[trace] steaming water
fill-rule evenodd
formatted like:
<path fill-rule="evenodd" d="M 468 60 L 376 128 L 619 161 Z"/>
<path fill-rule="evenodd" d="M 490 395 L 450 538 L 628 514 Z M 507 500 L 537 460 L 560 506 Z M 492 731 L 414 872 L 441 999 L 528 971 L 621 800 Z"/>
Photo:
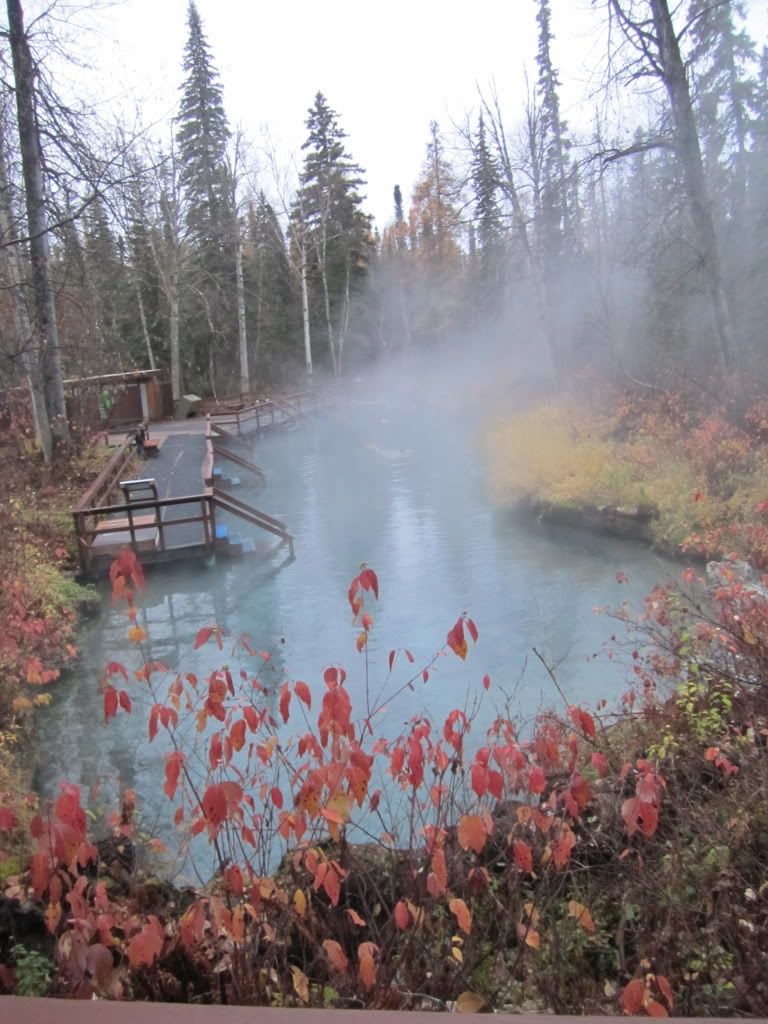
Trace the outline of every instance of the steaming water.
<path fill-rule="evenodd" d="M 357 653 L 346 593 L 349 581 L 364 561 L 377 571 L 381 587 L 369 657 L 371 689 L 378 693 L 391 647 L 409 647 L 419 665 L 435 654 L 458 615 L 466 609 L 478 625 L 480 641 L 464 664 L 453 656 L 442 659 L 431 679 L 389 706 L 378 728 L 392 736 L 413 715 L 425 710 L 440 724 L 448 711 L 481 694 L 484 673 L 493 679 L 471 732 L 477 743 L 507 692 L 515 713 L 529 718 L 541 704 L 556 705 L 558 698 L 531 649 L 535 645 L 557 664 L 558 679 L 572 701 L 615 700 L 625 688 L 626 668 L 601 655 L 602 645 L 617 628 L 616 622 L 594 612 L 596 605 L 615 607 L 627 599 L 635 605 L 669 569 L 642 547 L 603 537 L 518 523 L 494 513 L 476 440 L 461 417 L 395 416 L 382 405 L 258 441 L 253 454 L 267 474 L 267 487 L 237 493 L 288 523 L 296 538 L 296 561 L 275 573 L 262 561 L 219 562 L 215 565 L 185 564 L 150 571 L 139 620 L 149 632 L 151 657 L 203 677 L 214 667 L 232 659 L 227 646 L 221 655 L 212 643 L 192 652 L 196 630 L 217 621 L 235 634 L 248 633 L 255 647 L 276 651 L 262 678 L 271 686 L 286 677 L 308 681 L 319 704 L 324 666 L 344 664 L 355 709 L 362 712 L 365 696 L 363 656 Z M 138 667 L 136 648 L 127 641 L 125 610 L 112 608 L 105 595 L 103 614 L 83 628 L 79 670 L 55 690 L 51 710 L 41 719 L 39 788 L 51 794 L 65 778 L 88 787 L 100 779 L 102 793 L 91 797 L 95 807 L 115 784 L 136 789 L 143 815 L 173 848 L 175 841 L 168 803 L 162 792 L 164 741 L 163 730 L 151 746 L 147 741 L 147 704 L 142 702 L 142 684 L 130 683 L 135 709 L 105 727 L 96 683 L 106 661 Z M 401 656 L 392 678 L 403 682 L 408 662 Z M 230 531 L 247 534 L 248 526 L 230 521 Z M 618 572 L 629 575 L 629 583 L 617 583 Z"/>

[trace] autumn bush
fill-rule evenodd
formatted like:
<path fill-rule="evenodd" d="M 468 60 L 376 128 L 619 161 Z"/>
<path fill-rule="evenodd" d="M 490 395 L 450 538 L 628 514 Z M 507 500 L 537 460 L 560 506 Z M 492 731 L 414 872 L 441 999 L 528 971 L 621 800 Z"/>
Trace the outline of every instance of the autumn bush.
<path fill-rule="evenodd" d="M 34 709 L 50 701 L 50 687 L 77 655 L 76 630 L 79 611 L 95 599 L 90 589 L 75 582 L 72 573 L 77 558 L 69 510 L 81 492 L 112 454 L 104 445 L 93 445 L 74 452 L 59 452 L 54 467 L 44 467 L 35 451 L 25 444 L 25 433 L 11 422 L 8 436 L 17 441 L 18 455 L 7 451 L 0 486 L 0 557 L 3 567 L 3 585 L 0 589 L 0 789 L 0 793 L 13 790 L 30 777 L 34 761 L 29 735 Z"/>
<path fill-rule="evenodd" d="M 768 568 L 768 457 L 762 415 L 763 403 L 756 401 L 737 417 L 706 393 L 653 391 L 646 395 L 634 393 L 605 394 L 603 402 L 586 405 L 582 399 L 565 399 L 497 420 L 486 437 L 493 489 L 502 503 L 530 502 L 573 509 L 584 505 L 655 506 L 659 514 L 652 527 L 657 544 L 664 549 L 717 557 L 733 554 L 748 558 L 760 568 Z"/>
<path fill-rule="evenodd" d="M 114 599 L 124 603 L 136 664 L 108 663 L 96 691 L 108 728 L 118 728 L 122 715 L 146 714 L 149 739 L 164 747 L 164 789 L 181 842 L 207 843 L 216 872 L 204 890 L 180 892 L 150 883 L 134 869 L 138 819 L 135 793 L 124 793 L 105 837 L 94 843 L 79 788 L 64 782 L 56 800 L 0 805 L 0 832 L 11 845 L 26 813 L 34 850 L 29 871 L 5 882 L 9 907 L 33 899 L 48 934 L 37 951 L 51 960 L 50 994 L 294 1006 L 508 1009 L 645 1013 L 765 1013 L 768 943 L 766 706 L 768 602 L 760 589 L 726 576 L 714 592 L 689 572 L 680 588 L 657 588 L 612 655 L 626 666 L 630 683 L 620 709 L 562 704 L 523 729 L 503 703 L 481 735 L 476 734 L 480 705 L 496 698 L 493 681 L 484 676 L 443 722 L 417 715 L 401 732 L 388 733 L 383 709 L 412 689 L 428 687 L 440 658 L 468 658 L 479 631 L 466 613 L 456 619 L 435 657 L 421 666 L 406 649 L 390 652 L 386 679 L 373 679 L 366 658 L 380 582 L 367 566 L 352 581 L 347 599 L 357 628 L 355 675 L 365 696 L 355 708 L 342 666 L 328 666 L 313 683 L 287 679 L 272 693 L 272 654 L 211 624 L 196 634 L 195 649 L 216 645 L 223 663 L 204 678 L 144 659 L 146 637 L 135 613 L 142 569 L 127 551 L 111 568 Z M 12 990 L 18 955 L 6 947 L 0 981 Z"/>

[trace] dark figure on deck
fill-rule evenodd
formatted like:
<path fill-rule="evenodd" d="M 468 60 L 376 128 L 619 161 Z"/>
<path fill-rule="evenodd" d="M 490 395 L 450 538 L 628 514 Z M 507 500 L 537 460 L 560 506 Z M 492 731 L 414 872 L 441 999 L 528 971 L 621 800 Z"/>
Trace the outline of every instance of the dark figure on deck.
<path fill-rule="evenodd" d="M 140 456 L 144 456 L 145 452 L 144 444 L 146 436 L 146 432 L 144 427 L 142 424 L 137 431 L 134 437 L 137 454 Z"/>

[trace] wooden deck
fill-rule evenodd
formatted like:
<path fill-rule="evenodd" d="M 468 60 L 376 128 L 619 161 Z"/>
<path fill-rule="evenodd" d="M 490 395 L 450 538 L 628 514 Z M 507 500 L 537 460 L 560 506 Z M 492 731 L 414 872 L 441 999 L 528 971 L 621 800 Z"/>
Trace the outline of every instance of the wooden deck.
<path fill-rule="evenodd" d="M 214 556 L 241 557 L 260 554 L 251 528 L 278 538 L 278 544 L 265 553 L 271 556 L 279 548 L 287 549 L 288 561 L 294 558 L 293 538 L 287 524 L 235 496 L 228 489 L 241 481 L 234 471 L 264 484 L 265 472 L 246 456 L 252 422 L 266 430 L 262 409 L 256 416 L 251 409 L 240 411 L 239 433 L 232 433 L 206 416 L 205 433 L 200 433 L 198 421 L 188 429 L 154 430 L 160 439 L 159 456 L 145 465 L 152 491 L 150 497 L 141 493 L 123 479 L 132 451 L 130 440 L 122 440 L 107 466 L 82 496 L 72 512 L 82 577 L 98 576 L 119 551 L 131 547 L 145 564 Z M 276 414 L 270 427 L 288 423 L 289 413 Z M 113 498 L 120 486 L 129 485 L 121 502 Z M 243 537 L 233 530 L 237 523 L 246 524 Z"/>
<path fill-rule="evenodd" d="M 294 428 L 339 401 L 342 392 L 335 386 L 276 397 L 256 398 L 210 406 L 206 418 L 152 425 L 151 437 L 157 442 L 157 457 L 147 464 L 147 482 L 122 480 L 132 452 L 131 438 L 119 438 L 115 455 L 72 510 L 83 576 L 95 575 L 126 545 L 142 556 L 142 562 L 157 562 L 222 555 L 237 557 L 257 553 L 253 537 L 234 534 L 230 520 L 236 519 L 278 538 L 278 547 L 286 547 L 291 561 L 294 556 L 293 538 L 285 523 L 233 495 L 229 489 L 239 483 L 241 473 L 263 485 L 265 472 L 250 459 L 250 439 L 269 430 Z M 136 484 L 149 482 L 151 495 L 142 494 Z M 124 501 L 116 502 L 113 497 L 119 485 L 124 491 Z"/>
<path fill-rule="evenodd" d="M 435 1012 L 410 1012 L 320 1009 L 309 1008 L 293 1009 L 241 1006 L 204 1006 L 200 1005 L 119 1001 L 38 999 L 4 996 L 0 998 L 0 1020 L 13 1024 L 434 1024 Z M 520 1014 L 494 1014 L 513 1024 L 573 1024 L 637 1024 L 649 1018 L 622 1016 L 571 1016 Z M 685 1018 L 693 1024 L 732 1024 L 732 1018 Z"/>

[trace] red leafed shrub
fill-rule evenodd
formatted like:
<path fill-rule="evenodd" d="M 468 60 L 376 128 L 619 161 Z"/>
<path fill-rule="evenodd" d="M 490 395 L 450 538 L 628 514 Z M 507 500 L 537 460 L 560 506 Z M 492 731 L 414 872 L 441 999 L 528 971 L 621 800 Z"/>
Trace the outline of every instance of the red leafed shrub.
<path fill-rule="evenodd" d="M 94 846 L 78 787 L 64 783 L 56 800 L 40 806 L 30 825 L 34 850 L 28 874 L 8 883 L 11 899 L 30 893 L 41 908 L 56 966 L 55 992 L 80 996 L 211 999 L 272 1005 L 413 1006 L 414 991 L 433 1003 L 502 1006 L 512 986 L 543 1010 L 609 1009 L 660 1016 L 684 1004 L 689 1010 L 760 1009 L 760 930 L 765 923 L 758 831 L 766 812 L 745 800 L 745 783 L 765 788 L 755 693 L 739 740 L 730 722 L 717 725 L 660 688 L 680 681 L 683 664 L 736 656 L 767 637 L 760 601 L 734 591 L 715 597 L 720 619 L 691 632 L 691 610 L 665 588 L 655 592 L 637 626 L 646 641 L 628 664 L 635 688 L 617 718 L 568 703 L 523 726 L 512 718 L 503 693 L 486 729 L 477 735 L 479 708 L 497 695 L 480 671 L 465 700 L 438 722 L 421 712 L 392 733 L 385 729 L 384 709 L 428 685 L 439 658 L 466 659 L 481 633 L 465 614 L 455 620 L 437 654 L 421 665 L 410 651 L 390 652 L 385 681 L 373 683 L 366 653 L 380 581 L 367 566 L 352 582 L 348 596 L 353 619 L 364 636 L 353 670 L 330 664 L 313 681 L 283 679 L 275 691 L 272 656 L 212 625 L 197 632 L 196 649 L 215 646 L 223 662 L 204 677 L 143 659 L 144 634 L 133 632 L 142 574 L 133 556 L 125 554 L 111 572 L 115 600 L 125 604 L 137 665 L 108 664 L 98 687 L 108 728 L 117 728 L 123 715 L 147 714 L 147 738 L 160 751 L 164 792 L 182 844 L 196 835 L 210 846 L 216 876 L 204 890 L 156 903 L 138 874 L 127 878 L 110 850 L 138 844 L 135 794 L 127 792 L 111 821 L 112 836 Z M 686 892 L 709 892 L 738 877 L 730 908 L 709 911 Z M 716 928 L 730 960 L 701 953 L 702 936 Z M 13 806 L 0 804 L 0 841 L 19 826 Z M 693 978 L 692 958 L 707 962 L 707 985 Z M 741 854 L 724 876 L 730 841 Z M 737 961 L 742 985 L 726 986 Z"/>

